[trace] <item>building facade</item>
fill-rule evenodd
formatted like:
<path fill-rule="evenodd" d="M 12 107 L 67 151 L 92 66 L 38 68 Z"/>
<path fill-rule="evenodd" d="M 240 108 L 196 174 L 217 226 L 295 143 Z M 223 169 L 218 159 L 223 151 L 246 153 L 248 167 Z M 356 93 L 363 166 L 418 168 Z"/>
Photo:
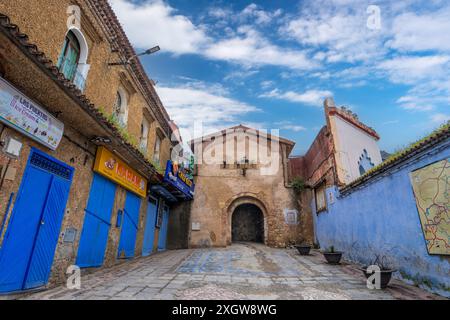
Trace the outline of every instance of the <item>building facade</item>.
<path fill-rule="evenodd" d="M 124 260 L 165 249 L 170 207 L 175 203 L 186 198 L 174 188 L 167 190 L 164 186 L 164 168 L 178 139 L 171 140 L 172 132 L 169 118 L 153 87 L 126 36 L 107 1 L 48 1 L 45 7 L 34 1 L 19 0 L 0 3 L 0 138 L 2 148 L 0 154 L 1 181 L 0 186 L 0 293 L 18 292 L 39 287 L 65 282 L 68 267 L 75 265 L 85 268 L 111 266 Z"/>
<path fill-rule="evenodd" d="M 197 185 L 195 198 L 190 207 L 189 247 L 224 247 L 236 241 L 254 241 L 277 247 L 283 247 L 301 241 L 302 238 L 312 240 L 312 223 L 311 216 L 303 215 L 294 196 L 294 192 L 288 183 L 288 157 L 294 146 L 294 142 L 240 125 L 223 131 L 194 140 L 190 142 L 198 163 L 195 180 Z"/>

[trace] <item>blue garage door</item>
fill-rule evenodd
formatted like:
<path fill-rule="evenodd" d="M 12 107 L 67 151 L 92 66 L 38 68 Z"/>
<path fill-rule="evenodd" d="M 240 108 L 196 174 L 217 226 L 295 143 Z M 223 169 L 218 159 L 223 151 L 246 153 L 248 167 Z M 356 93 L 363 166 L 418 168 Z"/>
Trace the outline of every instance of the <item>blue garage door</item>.
<path fill-rule="evenodd" d="M 155 230 L 156 219 L 157 215 L 157 200 L 150 197 L 148 204 L 146 222 L 144 237 L 142 255 L 147 256 L 151 254 L 153 250 Z"/>
<path fill-rule="evenodd" d="M 165 206 L 164 209 L 162 225 L 160 229 L 158 243 L 158 251 L 162 251 L 166 250 L 167 236 L 168 227 L 169 219 L 169 207 Z"/>
<path fill-rule="evenodd" d="M 33 148 L 28 161 L 8 227 L 2 243 L 0 245 L 0 292 L 10 292 L 44 286 L 48 281 L 68 197 L 74 169 L 59 161 Z"/>
<path fill-rule="evenodd" d="M 77 258 L 77 265 L 80 267 L 100 267 L 103 263 L 108 236 L 111 224 L 110 225 L 116 190 L 116 185 L 112 182 L 101 175 L 95 174 L 91 187 L 88 204 L 85 210 L 85 217 Z"/>
<path fill-rule="evenodd" d="M 134 256 L 136 239 L 137 234 L 139 217 L 139 213 L 141 198 L 133 193 L 127 192 L 125 207 L 123 211 L 123 215 L 121 233 L 119 245 L 118 256 L 120 258 L 131 258 Z"/>

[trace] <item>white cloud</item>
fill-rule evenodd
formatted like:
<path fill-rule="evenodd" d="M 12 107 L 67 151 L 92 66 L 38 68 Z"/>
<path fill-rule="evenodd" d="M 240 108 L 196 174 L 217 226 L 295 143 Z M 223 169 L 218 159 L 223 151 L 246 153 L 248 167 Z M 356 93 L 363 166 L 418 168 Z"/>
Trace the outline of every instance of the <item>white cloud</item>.
<path fill-rule="evenodd" d="M 227 34 L 232 35 L 224 38 L 214 37 L 206 33 L 207 26 L 196 26 L 188 17 L 176 14 L 176 10 L 161 0 L 148 0 L 139 4 L 133 3 L 128 0 L 109 0 L 111 4 L 123 25 L 126 32 L 134 46 L 141 48 L 149 48 L 159 44 L 163 51 L 179 54 L 198 54 L 212 60 L 219 60 L 241 64 L 247 66 L 260 66 L 265 65 L 280 66 L 295 69 L 309 69 L 317 67 L 317 63 L 310 61 L 305 51 L 283 48 L 274 44 L 253 28 L 248 26 L 241 26 L 234 32 L 230 27 Z M 258 9 L 253 5 L 249 5 L 241 15 L 256 17 L 256 23 L 262 23 L 281 14 L 281 10 L 270 14 Z M 222 17 L 226 15 L 227 10 L 216 10 L 209 12 L 217 17 Z"/>
<path fill-rule="evenodd" d="M 433 104 L 426 100 L 418 96 L 403 96 L 397 100 L 397 102 L 403 109 L 413 111 L 429 111 L 434 109 L 434 108 Z"/>
<path fill-rule="evenodd" d="M 443 124 L 449 121 L 450 121 L 450 114 L 436 113 L 438 114 L 433 114 L 430 118 L 430 120 L 435 124 L 439 124 L 437 125 Z"/>
<path fill-rule="evenodd" d="M 160 45 L 163 50 L 172 52 L 178 54 L 195 53 L 199 51 L 201 46 L 207 42 L 208 38 L 203 30 L 195 25 L 185 16 L 175 14 L 175 10 L 164 2 L 159 0 L 150 0 L 138 5 L 129 1 L 123 0 L 109 0 L 133 45 L 139 48 L 150 48 L 156 45 Z"/>
<path fill-rule="evenodd" d="M 387 44 L 391 47 L 403 51 L 423 51 L 427 50 L 446 51 L 450 51 L 450 8 L 446 8 L 439 11 L 427 14 L 405 13 L 400 15 L 394 19 L 392 30 L 394 38 Z"/>
<path fill-rule="evenodd" d="M 306 128 L 302 126 L 296 125 L 285 125 L 281 127 L 281 129 L 294 131 L 295 132 L 306 131 Z"/>
<path fill-rule="evenodd" d="M 256 107 L 236 100 L 228 96 L 226 91 L 220 89 L 220 86 L 210 85 L 195 82 L 184 86 L 168 87 L 170 86 L 158 86 L 156 89 L 171 118 L 181 127 L 186 135 L 186 130 L 193 128 L 195 122 L 201 122 L 207 134 L 208 133 L 222 129 L 225 127 L 235 125 L 240 123 L 239 117 L 252 112 L 258 112 L 261 110 Z"/>
<path fill-rule="evenodd" d="M 448 63 L 450 60 L 450 56 L 438 55 L 432 56 L 404 56 L 395 58 L 381 62 L 378 66 L 379 69 L 386 71 L 393 82 L 400 83 L 413 84 L 420 80 L 438 78 L 448 74 Z"/>
<path fill-rule="evenodd" d="M 318 107 L 322 106 L 324 99 L 333 95 L 332 92 L 324 90 L 309 90 L 302 93 L 298 93 L 293 91 L 281 92 L 278 88 L 271 91 L 263 94 L 258 97 L 265 98 L 273 98 L 283 100 L 310 105 Z"/>
<path fill-rule="evenodd" d="M 242 64 L 248 66 L 255 66 L 265 65 L 280 66 L 295 69 L 303 69 L 307 70 L 317 67 L 317 63 L 311 61 L 307 56 L 306 52 L 299 50 L 285 49 L 271 43 L 257 31 L 251 27 L 247 26 L 243 26 L 238 29 L 240 35 L 235 37 L 219 40 L 211 44 L 205 49 L 204 54 L 208 58 L 216 60 L 223 60 Z"/>
<path fill-rule="evenodd" d="M 273 12 L 266 11 L 259 8 L 259 6 L 253 3 L 249 5 L 240 13 L 239 17 L 244 19 L 249 18 L 253 18 L 257 24 L 267 24 L 271 22 L 274 18 L 278 17 L 282 14 L 282 10 L 278 9 Z"/>
<path fill-rule="evenodd" d="M 280 121 L 273 124 L 278 128 L 276 129 L 278 129 L 291 131 L 296 132 L 306 131 L 308 129 L 298 124 L 293 123 L 290 121 Z"/>
<path fill-rule="evenodd" d="M 319 11 L 315 11 L 308 7 L 305 8 L 297 18 L 291 20 L 284 26 L 280 30 L 280 35 L 297 40 L 300 44 L 322 49 L 313 56 L 318 60 L 325 60 L 331 63 L 346 61 L 348 62 L 367 61 L 383 56 L 386 51 L 381 40 L 384 36 L 383 30 L 369 30 L 366 25 L 367 19 L 364 6 L 355 6 L 353 11 L 349 9 L 353 7 L 342 7 L 340 4 L 339 9 L 327 3 Z"/>

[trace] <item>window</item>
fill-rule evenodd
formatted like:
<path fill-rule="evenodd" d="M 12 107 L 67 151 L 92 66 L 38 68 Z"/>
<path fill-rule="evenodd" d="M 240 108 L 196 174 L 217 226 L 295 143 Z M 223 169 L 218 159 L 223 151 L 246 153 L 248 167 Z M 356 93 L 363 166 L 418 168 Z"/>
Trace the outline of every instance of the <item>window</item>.
<path fill-rule="evenodd" d="M 362 154 L 359 159 L 359 163 L 358 161 L 360 175 L 362 175 L 366 173 L 369 170 L 374 167 L 374 164 L 368 154 L 367 150 L 364 149 Z"/>
<path fill-rule="evenodd" d="M 326 195 L 326 185 L 327 184 L 323 183 L 314 189 L 315 197 L 316 213 L 319 213 L 327 210 Z"/>
<path fill-rule="evenodd" d="M 118 121 L 121 126 L 126 127 L 128 118 L 128 109 L 127 96 L 124 90 L 125 89 L 119 88 L 116 95 L 116 99 L 113 108 L 113 112 L 114 118 Z"/>
<path fill-rule="evenodd" d="M 161 139 L 159 135 L 157 134 L 156 136 L 154 152 L 153 157 L 153 161 L 158 164 L 160 163 L 160 159 L 161 143 Z"/>
<path fill-rule="evenodd" d="M 149 122 L 144 116 L 141 126 L 141 131 L 140 146 L 141 150 L 147 153 L 148 143 L 149 128 L 150 126 Z"/>
<path fill-rule="evenodd" d="M 87 64 L 88 50 L 87 42 L 82 32 L 75 27 L 70 29 L 66 35 L 57 65 L 60 71 L 65 77 L 67 79 L 72 82 L 82 91 L 84 91 L 87 75 L 91 66 Z"/>
<path fill-rule="evenodd" d="M 60 70 L 68 80 L 73 81 L 75 77 L 77 70 L 80 57 L 81 46 L 77 38 L 73 32 L 69 31 L 66 36 L 61 55 L 59 59 L 58 65 Z"/>

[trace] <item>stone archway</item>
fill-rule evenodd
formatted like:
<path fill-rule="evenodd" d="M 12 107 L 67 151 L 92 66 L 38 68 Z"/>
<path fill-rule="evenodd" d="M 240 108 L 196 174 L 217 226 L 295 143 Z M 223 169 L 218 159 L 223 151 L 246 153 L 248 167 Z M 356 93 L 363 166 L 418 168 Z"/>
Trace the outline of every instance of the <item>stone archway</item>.
<path fill-rule="evenodd" d="M 266 244 L 268 237 L 268 222 L 267 207 L 263 201 L 259 199 L 259 196 L 255 194 L 245 193 L 234 196 L 227 202 L 226 211 L 226 215 L 227 219 L 225 223 L 226 227 L 226 233 L 227 245 L 231 245 L 233 241 L 232 234 L 233 224 L 233 220 L 234 214 L 238 211 L 246 211 L 250 210 L 250 213 L 256 213 L 256 219 L 260 224 L 258 228 L 259 232 L 259 236 L 257 241 Z M 240 213 L 244 215 L 246 213 Z"/>
<path fill-rule="evenodd" d="M 232 242 L 255 242 L 264 243 L 264 216 L 260 208 L 253 204 L 249 203 L 245 203 L 238 206 L 234 211 L 232 215 Z"/>

